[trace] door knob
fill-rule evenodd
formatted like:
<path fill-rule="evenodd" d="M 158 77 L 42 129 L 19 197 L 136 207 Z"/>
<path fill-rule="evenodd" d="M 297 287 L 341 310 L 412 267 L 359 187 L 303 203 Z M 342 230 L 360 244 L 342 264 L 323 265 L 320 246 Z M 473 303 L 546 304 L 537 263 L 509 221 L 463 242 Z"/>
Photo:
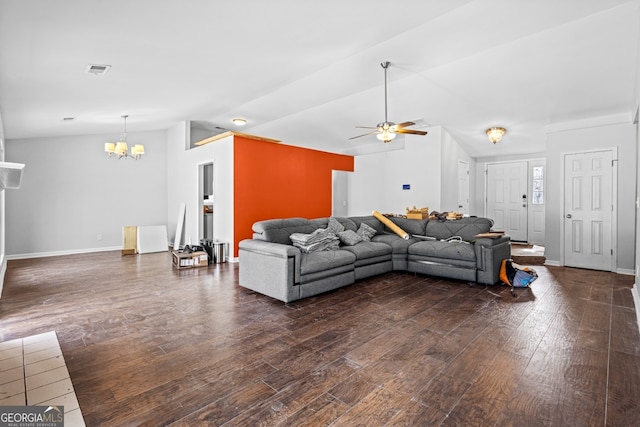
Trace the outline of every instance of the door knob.
<path fill-rule="evenodd" d="M 566 217 L 566 218 L 570 218 L 568 219 L 572 218 L 572 215 L 571 214 L 567 214 Z"/>

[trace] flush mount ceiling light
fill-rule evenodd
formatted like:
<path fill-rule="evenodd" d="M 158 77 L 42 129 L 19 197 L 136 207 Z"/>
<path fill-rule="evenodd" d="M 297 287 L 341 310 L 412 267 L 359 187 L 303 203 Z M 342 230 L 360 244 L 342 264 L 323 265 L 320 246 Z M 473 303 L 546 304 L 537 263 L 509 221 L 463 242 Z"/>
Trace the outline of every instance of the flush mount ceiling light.
<path fill-rule="evenodd" d="M 500 141 L 503 136 L 506 132 L 506 129 L 502 127 L 493 127 L 486 130 L 486 133 L 490 141 L 495 144 Z"/>
<path fill-rule="evenodd" d="M 236 118 L 232 119 L 232 121 L 234 124 L 238 126 L 242 126 L 246 124 L 247 122 L 247 120 L 242 118 Z"/>
<path fill-rule="evenodd" d="M 124 130 L 119 139 L 118 142 L 109 142 L 105 143 L 105 151 L 109 157 L 117 157 L 118 159 L 132 157 L 136 160 L 141 159 L 144 152 L 144 146 L 141 144 L 136 144 L 131 147 L 130 154 L 128 149 L 127 140 L 126 120 L 129 115 L 123 115 L 124 123 Z"/>

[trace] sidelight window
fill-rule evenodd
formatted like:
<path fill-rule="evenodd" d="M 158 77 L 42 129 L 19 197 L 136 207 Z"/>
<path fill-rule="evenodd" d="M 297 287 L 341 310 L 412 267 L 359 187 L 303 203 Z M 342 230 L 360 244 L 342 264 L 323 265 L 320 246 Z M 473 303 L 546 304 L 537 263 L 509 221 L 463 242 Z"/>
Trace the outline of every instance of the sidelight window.
<path fill-rule="evenodd" d="M 544 166 L 534 166 L 532 169 L 533 174 L 532 203 L 537 205 L 544 204 Z"/>

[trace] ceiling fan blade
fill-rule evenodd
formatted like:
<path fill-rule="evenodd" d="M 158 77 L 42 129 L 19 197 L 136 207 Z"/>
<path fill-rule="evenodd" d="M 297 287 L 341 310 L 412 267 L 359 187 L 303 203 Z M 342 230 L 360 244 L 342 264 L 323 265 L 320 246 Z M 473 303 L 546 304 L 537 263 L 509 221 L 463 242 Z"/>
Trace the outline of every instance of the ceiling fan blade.
<path fill-rule="evenodd" d="M 359 135 L 349 138 L 349 140 L 355 139 L 358 138 L 369 135 L 374 134 L 378 132 L 377 130 L 363 134 Z"/>
<path fill-rule="evenodd" d="M 401 129 L 402 128 L 411 126 L 415 125 L 415 123 L 411 121 L 406 121 L 408 122 L 405 122 L 395 125 L 397 129 Z"/>
<path fill-rule="evenodd" d="M 425 135 L 429 132 L 416 130 L 410 129 L 399 129 L 395 131 L 397 132 L 395 133 L 410 134 L 421 135 Z"/>
<path fill-rule="evenodd" d="M 378 129 L 377 127 L 373 127 L 359 126 L 355 126 L 355 128 L 370 129 Z"/>

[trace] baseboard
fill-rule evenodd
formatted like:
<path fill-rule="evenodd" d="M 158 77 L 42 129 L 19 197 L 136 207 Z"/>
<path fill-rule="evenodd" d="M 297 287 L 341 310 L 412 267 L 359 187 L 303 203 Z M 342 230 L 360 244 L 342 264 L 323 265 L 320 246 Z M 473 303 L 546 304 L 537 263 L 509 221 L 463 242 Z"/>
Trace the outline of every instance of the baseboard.
<path fill-rule="evenodd" d="M 2 257 L 2 260 L 0 264 L 0 298 L 1 300 L 4 283 L 7 265 L 7 261 L 6 257 Z"/>
<path fill-rule="evenodd" d="M 120 251 L 122 249 L 121 245 L 116 247 L 107 247 L 97 248 L 81 249 L 62 251 L 43 252 L 37 253 L 17 254 L 7 255 L 5 259 L 9 260 L 25 259 L 34 258 L 47 257 L 69 255 L 100 252 L 116 251 Z"/>
<path fill-rule="evenodd" d="M 616 269 L 615 273 L 623 275 L 635 275 L 635 271 L 630 269 Z M 545 265 L 557 267 L 561 267 L 562 266 L 559 261 L 546 259 L 544 265 Z"/>
<path fill-rule="evenodd" d="M 640 328 L 640 296 L 637 283 L 635 283 L 631 290 L 635 307 L 636 315 L 636 320 L 638 324 L 639 330 Z"/>

